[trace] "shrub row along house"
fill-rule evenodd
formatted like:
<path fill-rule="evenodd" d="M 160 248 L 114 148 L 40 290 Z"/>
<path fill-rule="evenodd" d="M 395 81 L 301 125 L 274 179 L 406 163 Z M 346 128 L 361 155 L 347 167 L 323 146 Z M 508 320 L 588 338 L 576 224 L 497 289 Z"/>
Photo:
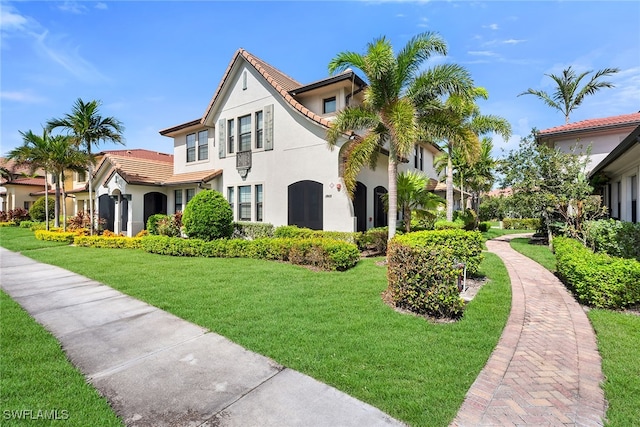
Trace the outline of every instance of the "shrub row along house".
<path fill-rule="evenodd" d="M 537 136 L 537 141 L 567 152 L 577 145 L 578 151 L 584 153 L 590 151 L 589 161 L 586 168 L 590 179 L 612 218 L 635 223 L 640 220 L 638 209 L 638 196 L 640 185 L 640 113 L 636 113 L 581 121 L 540 131 Z"/>
<path fill-rule="evenodd" d="M 94 180 L 99 216 L 106 220 L 106 229 L 131 236 L 143 229 L 149 216 L 158 213 L 171 214 L 183 210 L 187 202 L 201 189 L 214 189 L 224 194 L 233 209 L 235 221 L 266 222 L 275 225 L 296 225 L 313 229 L 340 231 L 359 231 L 387 225 L 387 218 L 381 197 L 387 192 L 388 180 L 387 170 L 388 154 L 383 148 L 375 169 L 363 169 L 359 175 L 353 201 L 346 194 L 341 177 L 341 166 L 344 160 L 343 144 L 351 135 L 345 135 L 335 149 L 330 149 L 325 138 L 328 127 L 339 110 L 361 103 L 366 83 L 351 70 L 310 84 L 302 84 L 241 48 L 235 53 L 202 117 L 159 131 L 162 135 L 173 139 L 174 150 L 172 155 L 137 149 L 105 151 L 101 153 Z M 439 183 L 433 160 L 442 150 L 429 142 L 416 142 L 414 154 L 400 164 L 399 171 L 418 170 L 430 178 L 429 189 L 444 197 L 444 185 Z M 74 202 L 69 213 L 88 206 L 88 192 L 84 182 L 74 181 L 70 187 Z"/>

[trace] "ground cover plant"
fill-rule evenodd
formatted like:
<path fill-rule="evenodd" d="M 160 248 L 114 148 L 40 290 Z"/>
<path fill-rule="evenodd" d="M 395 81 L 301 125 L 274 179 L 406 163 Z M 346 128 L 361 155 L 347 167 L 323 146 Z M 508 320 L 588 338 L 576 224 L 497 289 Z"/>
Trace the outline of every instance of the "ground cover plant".
<path fill-rule="evenodd" d="M 640 360 L 637 356 L 637 350 L 640 346 L 640 315 L 602 309 L 591 309 L 587 313 L 597 335 L 598 348 L 602 358 L 602 367 L 605 378 L 603 387 L 608 404 L 606 416 L 609 427 L 625 427 L 637 424 L 638 416 L 638 408 L 640 408 Z M 550 264 L 549 259 L 553 255 L 548 247 L 539 245 L 527 245 L 530 247 L 523 250 L 526 244 L 524 239 L 515 239 L 510 243 L 514 249 L 544 266 L 551 271 L 555 271 L 555 262 Z"/>
<path fill-rule="evenodd" d="M 0 292 L 0 346 L 1 352 L 0 375 L 0 406 L 3 426 L 32 425 L 54 425 L 58 423 L 68 426 L 119 426 L 123 425 L 108 404 L 72 365 L 67 360 L 56 339 L 34 320 L 16 303 L 3 292 Z"/>
<path fill-rule="evenodd" d="M 381 258 L 364 259 L 347 272 L 320 272 L 293 265 L 253 259 L 179 258 L 150 254 L 140 250 L 107 249 L 66 246 L 24 251 L 25 255 L 80 273 L 225 336 L 251 350 L 267 356 L 288 367 L 298 370 L 375 406 L 394 417 L 416 426 L 447 426 L 455 416 L 467 391 L 488 359 L 500 336 L 510 309 L 510 288 L 507 273 L 499 258 L 487 253 L 479 271 L 492 279 L 466 308 L 464 317 L 456 323 L 431 323 L 420 317 L 396 312 L 382 301 L 381 294 L 387 286 L 386 271 Z M 12 233 L 31 233 L 23 229 L 12 229 Z M 151 264 L 154 268 L 140 268 Z"/>

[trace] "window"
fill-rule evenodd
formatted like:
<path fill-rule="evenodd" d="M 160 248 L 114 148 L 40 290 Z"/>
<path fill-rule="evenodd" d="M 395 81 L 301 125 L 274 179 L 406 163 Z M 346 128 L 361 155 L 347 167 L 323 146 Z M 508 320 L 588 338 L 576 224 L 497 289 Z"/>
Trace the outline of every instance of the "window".
<path fill-rule="evenodd" d="M 191 188 L 193 189 L 186 189 L 186 203 L 188 203 L 195 195 L 195 188 Z"/>
<path fill-rule="evenodd" d="M 247 115 L 239 118 L 239 141 L 238 152 L 251 151 L 251 115 Z"/>
<path fill-rule="evenodd" d="M 234 124 L 234 119 L 230 119 L 229 121 L 228 119 L 227 132 L 227 137 L 228 153 L 233 153 L 234 151 L 234 131 L 235 133 Z"/>
<path fill-rule="evenodd" d="M 198 132 L 198 160 L 208 160 L 208 132 L 209 131 L 206 130 Z"/>
<path fill-rule="evenodd" d="M 234 210 L 235 198 L 234 191 L 234 187 L 228 187 L 227 190 L 227 199 L 232 210 L 233 211 Z"/>
<path fill-rule="evenodd" d="M 424 148 L 421 146 L 419 146 L 419 170 L 423 171 L 424 169 Z"/>
<path fill-rule="evenodd" d="M 187 148 L 186 158 L 187 162 L 194 162 L 196 159 L 196 137 L 195 133 L 193 134 L 188 134 L 186 138 L 186 150 Z"/>
<path fill-rule="evenodd" d="M 31 202 L 27 201 L 24 201 L 23 204 L 23 206 L 25 210 L 29 210 L 31 205 Z"/>
<path fill-rule="evenodd" d="M 259 111 L 255 113 L 256 129 L 256 148 L 259 149 L 263 148 L 263 111 Z"/>
<path fill-rule="evenodd" d="M 325 114 L 332 113 L 336 111 L 336 97 L 330 97 L 332 98 L 327 98 L 323 100 L 323 114 Z"/>
<path fill-rule="evenodd" d="M 238 204 L 238 221 L 251 221 L 251 186 L 238 186 L 239 193 Z"/>
<path fill-rule="evenodd" d="M 414 146 L 414 168 L 417 169 L 418 167 L 418 145 Z"/>
<path fill-rule="evenodd" d="M 183 210 L 182 205 L 182 196 L 183 190 L 179 189 L 181 190 L 175 190 L 174 193 L 175 204 L 174 209 L 174 213 L 180 212 Z"/>
<path fill-rule="evenodd" d="M 86 172 L 84 171 L 80 171 L 82 172 L 77 172 L 76 179 L 77 182 L 82 182 L 86 181 Z"/>
<path fill-rule="evenodd" d="M 263 221 L 263 185 L 260 184 L 255 186 L 255 198 L 256 208 L 255 206 L 256 212 L 256 221 L 261 222 Z"/>

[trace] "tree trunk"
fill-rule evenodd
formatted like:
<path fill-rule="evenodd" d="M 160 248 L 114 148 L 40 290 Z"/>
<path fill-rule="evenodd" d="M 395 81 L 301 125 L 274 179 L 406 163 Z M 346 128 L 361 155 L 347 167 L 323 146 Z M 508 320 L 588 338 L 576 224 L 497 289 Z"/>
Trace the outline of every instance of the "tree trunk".
<path fill-rule="evenodd" d="M 391 149 L 389 154 L 388 171 L 389 190 L 388 195 L 388 239 L 391 240 L 395 235 L 397 223 L 397 162 L 395 150 Z"/>
<path fill-rule="evenodd" d="M 460 197 L 460 201 L 461 205 L 460 206 L 460 210 L 464 212 L 465 211 L 464 196 L 464 177 L 462 173 L 460 175 L 461 179 L 460 180 L 460 193 L 461 191 Z"/>
<path fill-rule="evenodd" d="M 49 225 L 49 221 L 48 214 L 49 216 L 48 210 L 49 206 L 48 193 L 48 174 L 46 168 L 44 172 L 45 178 L 45 223 L 47 232 L 50 228 Z"/>
<path fill-rule="evenodd" d="M 56 177 L 55 190 L 54 213 L 55 217 L 54 222 L 54 227 L 60 227 L 60 183 L 59 181 L 60 177 L 58 173 Z"/>
<path fill-rule="evenodd" d="M 449 153 L 447 165 L 446 191 L 446 217 L 447 221 L 453 221 L 453 174 L 452 170 L 453 168 L 451 156 L 451 150 L 449 150 Z"/>
<path fill-rule="evenodd" d="M 64 173 L 61 173 L 60 178 L 62 185 L 61 184 L 62 202 L 62 211 L 63 231 L 66 232 L 66 221 L 67 217 L 66 212 L 66 194 L 64 182 L 65 176 L 64 178 Z"/>
<path fill-rule="evenodd" d="M 92 183 L 93 178 L 92 174 L 93 172 L 93 168 L 91 164 L 90 164 L 88 169 L 89 169 L 88 181 L 89 199 L 90 231 L 90 235 L 94 235 L 94 215 Z"/>

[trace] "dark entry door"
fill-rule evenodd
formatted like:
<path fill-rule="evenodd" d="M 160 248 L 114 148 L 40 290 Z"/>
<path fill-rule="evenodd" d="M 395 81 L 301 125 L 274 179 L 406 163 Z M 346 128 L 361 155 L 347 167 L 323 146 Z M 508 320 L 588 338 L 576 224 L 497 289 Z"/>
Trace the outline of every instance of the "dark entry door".
<path fill-rule="evenodd" d="M 383 195 L 387 194 L 387 190 L 383 186 L 379 186 L 374 189 L 374 227 L 384 227 L 388 225 L 388 217 L 384 206 Z"/>
<path fill-rule="evenodd" d="M 144 224 L 146 229 L 147 220 L 151 215 L 158 214 L 167 214 L 167 196 L 161 193 L 157 192 L 152 192 L 144 194 Z"/>
<path fill-rule="evenodd" d="M 289 185 L 288 190 L 288 224 L 312 229 L 323 230 L 323 185 L 314 181 L 305 180 Z"/>
<path fill-rule="evenodd" d="M 358 181 L 356 184 L 353 201 L 354 212 L 355 218 L 356 216 L 357 231 L 361 232 L 366 231 L 367 227 L 367 187 L 362 183 Z"/>
<path fill-rule="evenodd" d="M 104 194 L 99 196 L 98 203 L 98 214 L 99 218 L 105 220 L 104 228 L 105 230 L 114 231 L 115 207 L 115 201 L 108 195 Z"/>

